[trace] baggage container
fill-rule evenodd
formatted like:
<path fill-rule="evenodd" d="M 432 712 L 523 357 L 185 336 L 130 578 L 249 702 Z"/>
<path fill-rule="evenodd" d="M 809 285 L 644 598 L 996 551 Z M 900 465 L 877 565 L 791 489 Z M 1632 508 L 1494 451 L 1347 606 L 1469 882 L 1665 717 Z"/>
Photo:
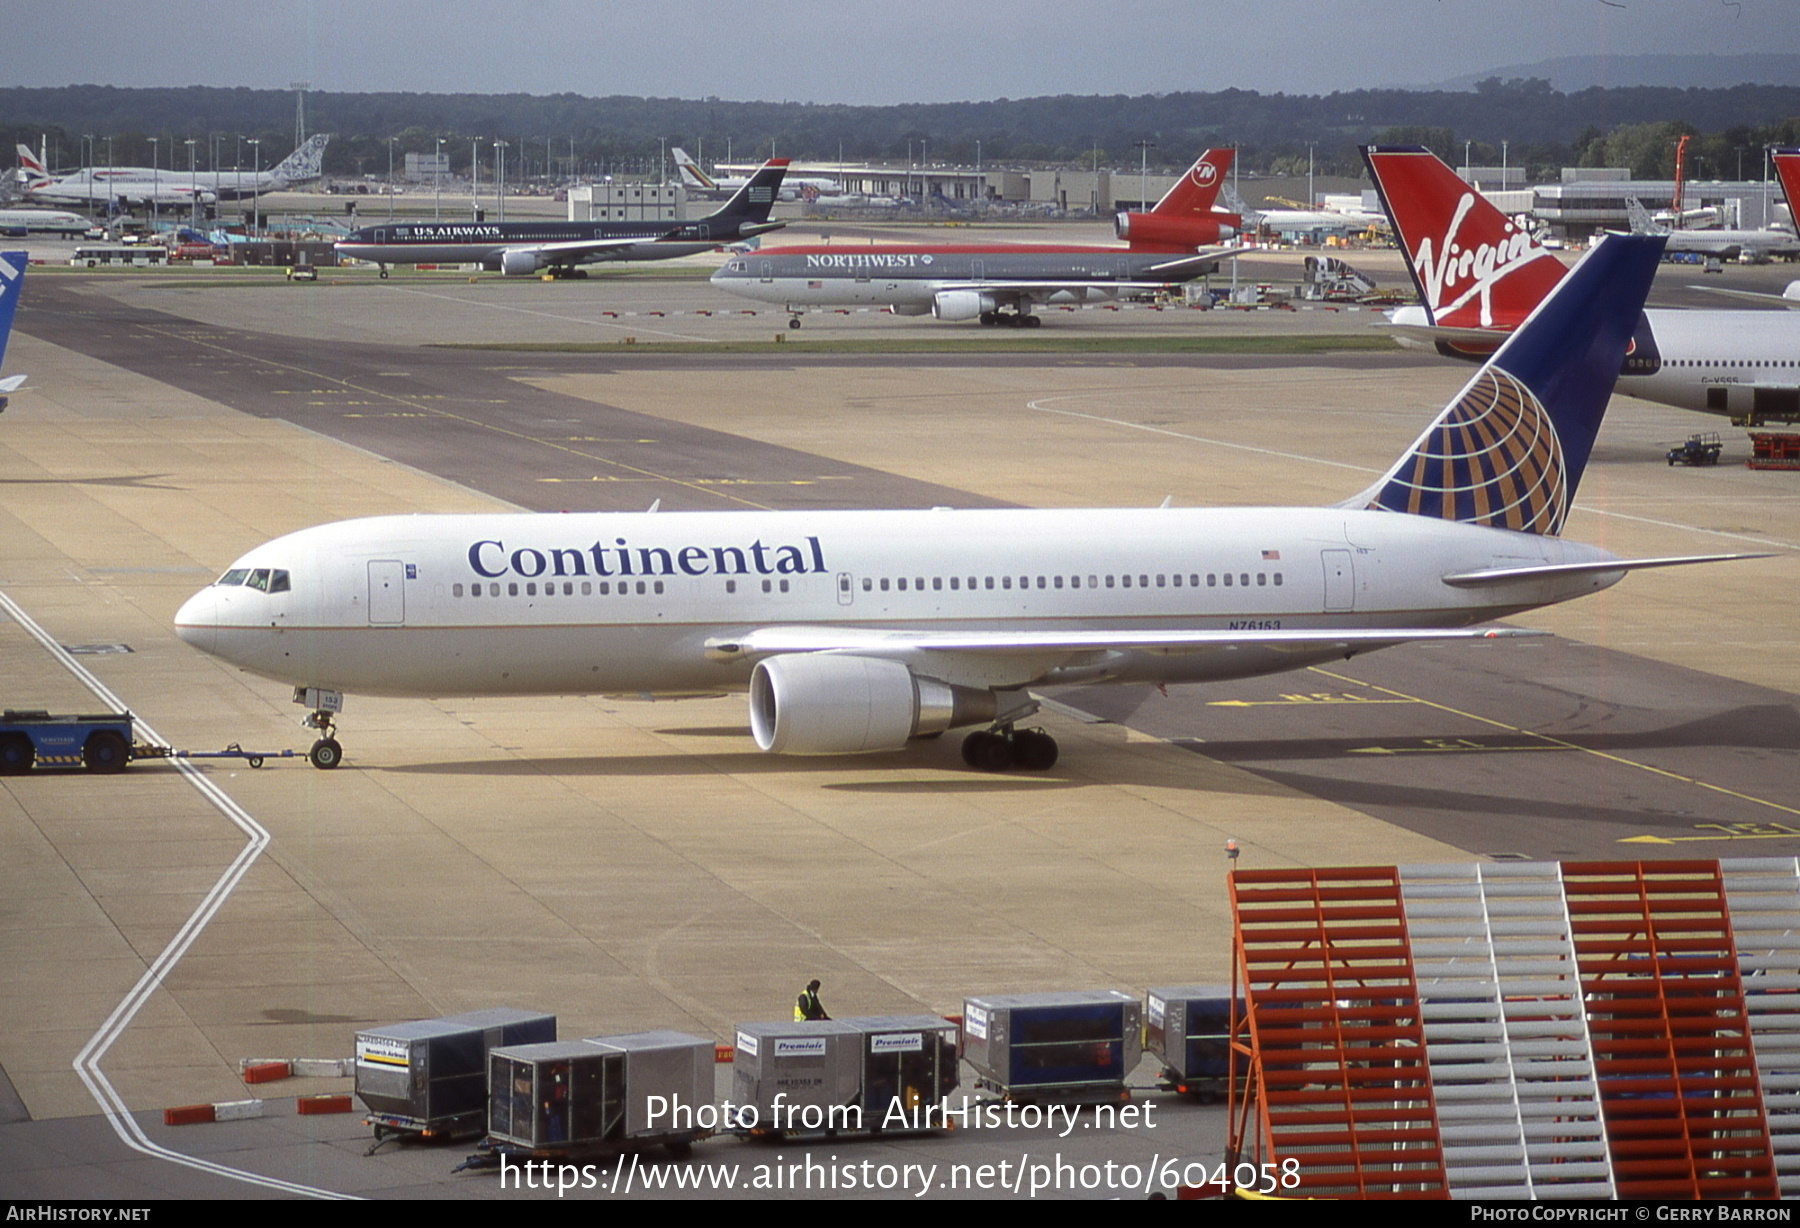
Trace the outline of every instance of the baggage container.
<path fill-rule="evenodd" d="M 535 1153 L 620 1149 L 665 1144 L 678 1153 L 710 1132 L 695 1122 L 712 1118 L 698 1109 L 712 1110 L 714 1045 L 711 1040 L 667 1030 L 581 1040 L 500 1047 L 489 1053 L 488 1147 Z M 678 1106 L 686 1107 L 686 1117 L 673 1111 Z"/>
<path fill-rule="evenodd" d="M 959 1083 L 957 1026 L 935 1015 L 855 1017 L 837 1021 L 860 1035 L 860 1102 L 866 1128 L 892 1130 L 941 1128 L 942 1119 L 923 1112 L 927 1108 L 936 1109 Z"/>
<path fill-rule="evenodd" d="M 1170 1090 L 1208 1102 L 1226 1094 L 1230 1067 L 1229 1031 L 1232 990 L 1227 984 L 1151 987 L 1147 992 L 1145 1019 L 1146 1050 L 1160 1062 Z"/>
<path fill-rule="evenodd" d="M 755 1113 L 739 1119 L 743 1127 L 756 1133 L 783 1134 L 865 1129 L 862 1098 L 863 1033 L 839 1020 L 740 1024 L 736 1030 L 732 1102 Z"/>
<path fill-rule="evenodd" d="M 555 1015 L 509 1008 L 493 1008 L 436 1019 L 414 1021 L 358 1032 L 355 1038 L 355 1091 L 370 1111 L 368 1118 L 378 1142 L 390 1133 L 443 1134 L 481 1133 L 487 1122 L 488 1081 L 487 1058 L 491 1050 L 500 1046 L 553 1041 L 557 1032 Z"/>
<path fill-rule="evenodd" d="M 1008 995 L 964 999 L 964 1057 L 977 1073 L 977 1086 L 992 1089 L 1013 1102 L 1112 1102 L 1130 1099 L 1123 1082 L 1141 1058 L 1141 1002 L 1128 994 L 1112 991 Z"/>

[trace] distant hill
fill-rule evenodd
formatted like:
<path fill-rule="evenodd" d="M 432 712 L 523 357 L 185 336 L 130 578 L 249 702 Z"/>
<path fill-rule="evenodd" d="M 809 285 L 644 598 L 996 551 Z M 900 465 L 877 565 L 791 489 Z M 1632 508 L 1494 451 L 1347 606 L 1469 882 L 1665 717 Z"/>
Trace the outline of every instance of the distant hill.
<path fill-rule="evenodd" d="M 1714 89 L 1746 84 L 1800 86 L 1800 55 L 1771 53 L 1734 55 L 1662 54 L 1627 56 L 1575 56 L 1551 58 L 1533 63 L 1509 65 L 1413 88 L 1424 90 L 1466 91 L 1484 79 L 1544 79 L 1558 92 L 1571 93 L 1592 88 L 1651 87 Z"/>

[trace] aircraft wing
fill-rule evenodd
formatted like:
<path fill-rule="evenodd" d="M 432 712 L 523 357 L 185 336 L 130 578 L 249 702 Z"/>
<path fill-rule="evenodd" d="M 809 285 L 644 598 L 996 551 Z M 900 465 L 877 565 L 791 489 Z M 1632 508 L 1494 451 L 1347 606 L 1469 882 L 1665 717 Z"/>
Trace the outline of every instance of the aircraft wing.
<path fill-rule="evenodd" d="M 632 237 L 578 240 L 532 245 L 521 245 L 507 248 L 508 252 L 523 252 L 533 254 L 546 263 L 570 263 L 584 258 L 603 259 L 608 253 L 656 241 L 661 236 L 647 235 Z"/>
<path fill-rule="evenodd" d="M 1641 559 L 1624 559 L 1486 569 L 1442 576 L 1442 582 L 1453 587 L 1470 588 L 1504 584 L 1520 580 L 1641 570 L 1706 563 L 1774 557 L 1769 552 L 1689 556 L 1675 556 Z"/>

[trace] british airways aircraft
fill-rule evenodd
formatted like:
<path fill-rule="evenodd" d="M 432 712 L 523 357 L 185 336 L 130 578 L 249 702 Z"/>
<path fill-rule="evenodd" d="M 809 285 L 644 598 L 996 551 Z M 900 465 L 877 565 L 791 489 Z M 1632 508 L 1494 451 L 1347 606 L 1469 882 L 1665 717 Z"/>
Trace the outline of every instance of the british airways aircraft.
<path fill-rule="evenodd" d="M 1399 238 L 1422 303 L 1390 314 L 1402 341 L 1449 356 L 1478 359 L 1492 352 L 1503 336 L 1522 322 L 1567 273 L 1564 264 L 1528 232 L 1511 221 L 1429 150 L 1416 146 L 1363 148 L 1364 156 Z M 1642 312 L 1620 374 L 1619 392 L 1675 407 L 1726 415 L 1735 422 L 1800 421 L 1800 317 L 1777 311 L 1652 309 Z"/>
<path fill-rule="evenodd" d="M 748 691 L 751 733 L 763 751 L 816 755 L 898 750 L 909 740 L 971 725 L 964 760 L 982 769 L 1052 767 L 1058 747 L 1046 733 L 1021 727 L 1039 707 L 1030 688 L 1069 683 L 1214 681 L 1291 670 L 1404 642 L 1516 635 L 1479 624 L 1604 589 L 1635 569 L 1742 556 L 1625 559 L 1559 538 L 1661 250 L 1660 240 L 1613 237 L 1591 252 L 1375 485 L 1328 509 L 985 510 L 423 515 L 361 519 L 306 529 L 252 549 L 178 611 L 176 630 L 191 646 L 295 689 L 320 737 L 310 756 L 323 769 L 341 761 L 333 722 L 345 692 L 414 697 Z"/>
<path fill-rule="evenodd" d="M 334 245 L 339 254 L 380 265 L 380 277 L 388 277 L 388 265 L 426 263 L 475 263 L 510 276 L 530 276 L 548 269 L 552 274 L 586 276 L 574 267 L 591 262 L 657 260 L 696 254 L 785 227 L 785 222 L 768 220 L 789 162 L 782 158 L 765 163 L 727 203 L 712 214 L 691 221 L 529 222 L 390 222 L 361 229 Z"/>

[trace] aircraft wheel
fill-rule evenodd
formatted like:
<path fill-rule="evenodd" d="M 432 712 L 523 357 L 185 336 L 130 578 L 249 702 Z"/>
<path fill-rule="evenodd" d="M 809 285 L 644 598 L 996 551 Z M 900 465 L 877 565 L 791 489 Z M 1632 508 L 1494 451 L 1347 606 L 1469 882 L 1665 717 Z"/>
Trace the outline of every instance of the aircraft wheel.
<path fill-rule="evenodd" d="M 986 731 L 976 731 L 965 738 L 962 748 L 962 755 L 968 765 L 982 771 L 1001 772 L 1012 766 L 1014 758 L 1011 742 L 1002 735 Z"/>
<path fill-rule="evenodd" d="M 1020 323 L 1022 327 L 1031 328 L 1036 328 L 1041 327 L 1042 321 L 1040 317 L 1033 315 L 1025 315 L 1021 317 Z"/>
<path fill-rule="evenodd" d="M 997 313 L 990 311 L 984 311 L 979 314 L 978 318 L 980 326 L 994 326 L 997 321 L 996 317 Z"/>
<path fill-rule="evenodd" d="M 340 745 L 334 738 L 321 738 L 315 742 L 308 752 L 308 757 L 313 766 L 321 770 L 331 770 L 338 767 L 342 760 L 342 750 Z"/>
<path fill-rule="evenodd" d="M 788 327 L 792 330 L 797 330 L 801 328 L 802 322 L 800 316 L 793 316 L 788 323 Z"/>
<path fill-rule="evenodd" d="M 121 736 L 109 730 L 100 730 L 89 736 L 83 748 L 83 759 L 86 769 L 98 773 L 115 773 L 124 770 L 130 760 L 130 748 Z"/>
<path fill-rule="evenodd" d="M 379 271 L 379 275 L 380 279 L 388 279 L 389 275 L 389 271 L 386 267 L 382 267 Z"/>
<path fill-rule="evenodd" d="M 0 775 L 15 775 L 27 773 L 32 769 L 35 761 L 35 747 L 30 738 L 22 734 L 12 734 L 0 739 Z"/>
<path fill-rule="evenodd" d="M 1016 733 L 1012 743 L 1013 757 L 1017 766 L 1028 771 L 1044 771 L 1053 767 L 1058 760 L 1059 748 L 1054 738 L 1041 730 L 1029 730 Z"/>

